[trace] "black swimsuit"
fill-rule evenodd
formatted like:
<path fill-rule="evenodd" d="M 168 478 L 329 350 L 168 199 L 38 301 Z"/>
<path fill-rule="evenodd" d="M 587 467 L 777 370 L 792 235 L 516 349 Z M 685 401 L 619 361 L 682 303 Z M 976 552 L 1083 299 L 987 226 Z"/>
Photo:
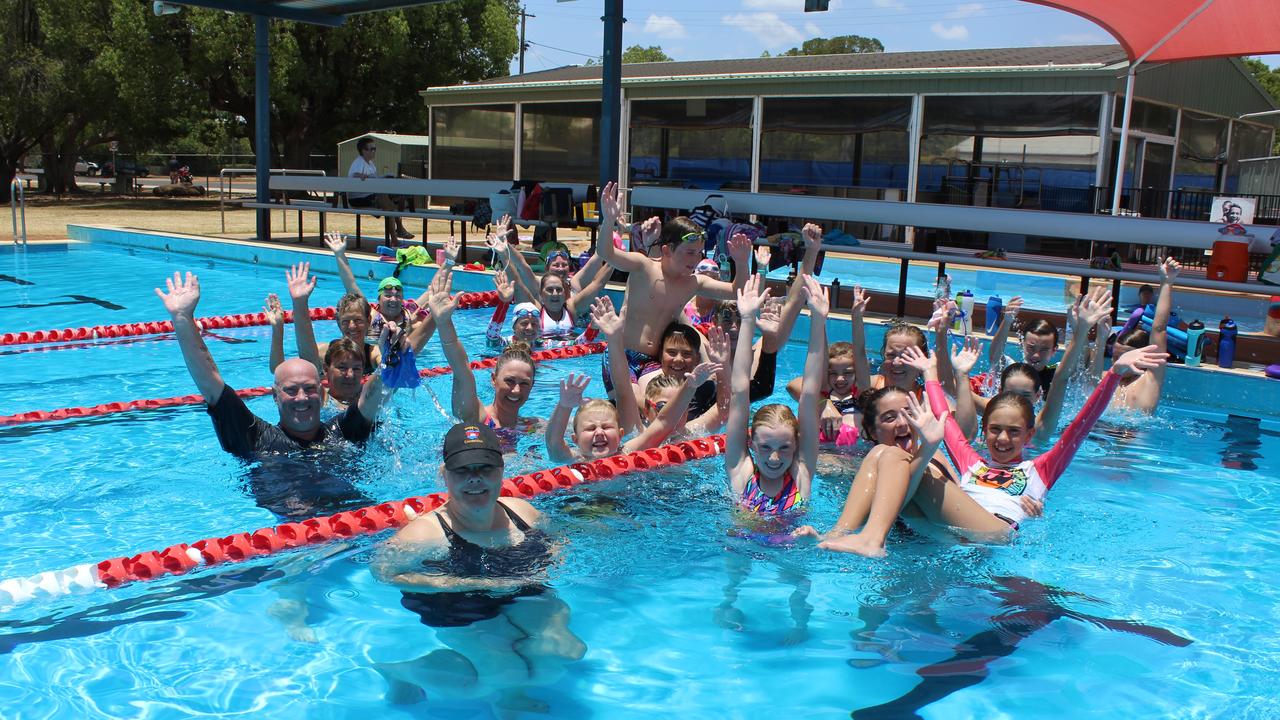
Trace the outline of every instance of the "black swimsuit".
<path fill-rule="evenodd" d="M 448 554 L 444 559 L 423 561 L 422 567 L 431 572 L 455 577 L 522 578 L 538 573 L 550 564 L 552 555 L 549 539 L 545 533 L 531 527 L 505 504 L 498 503 L 515 527 L 524 533 L 524 539 L 517 545 L 498 548 L 486 548 L 466 540 L 450 527 L 440 512 L 436 516 L 448 543 Z M 424 624 L 434 627 L 463 627 L 479 621 L 497 617 L 501 612 L 501 608 L 514 602 L 517 598 L 541 595 L 548 589 L 540 583 L 521 584 L 513 593 L 495 595 L 485 591 L 443 592 L 427 593 L 403 592 L 402 603 L 404 607 L 418 614 Z"/>

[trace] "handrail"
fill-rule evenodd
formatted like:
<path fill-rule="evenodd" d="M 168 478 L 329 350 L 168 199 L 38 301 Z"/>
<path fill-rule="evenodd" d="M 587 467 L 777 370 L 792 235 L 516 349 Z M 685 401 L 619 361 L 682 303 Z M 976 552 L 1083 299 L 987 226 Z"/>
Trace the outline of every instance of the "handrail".
<path fill-rule="evenodd" d="M 27 231 L 25 219 L 25 191 L 22 181 L 16 177 L 11 180 L 10 195 L 11 212 L 13 225 L 13 243 L 18 245 L 20 236 L 23 247 L 27 246 Z M 19 237 L 19 215 L 21 215 L 21 234 Z"/>
<path fill-rule="evenodd" d="M 707 195 L 724 196 L 731 213 L 849 221 L 879 224 L 1066 238 L 1111 243 L 1207 249 L 1220 237 L 1217 224 L 1206 222 L 1142 218 L 1049 211 L 948 205 L 942 204 L 726 191 L 710 192 L 699 190 L 642 186 L 632 190 L 632 206 L 686 209 L 703 204 Z M 1269 236 L 1275 227 L 1246 225 L 1248 231 Z"/>
<path fill-rule="evenodd" d="M 229 196 L 231 187 L 230 178 L 234 176 L 256 174 L 257 169 L 252 167 L 228 167 L 219 171 L 219 205 L 222 233 L 226 234 L 225 217 L 225 199 Z M 328 174 L 322 170 L 279 168 L 281 169 L 270 169 L 269 174 L 274 176 L 303 175 L 324 177 Z"/>

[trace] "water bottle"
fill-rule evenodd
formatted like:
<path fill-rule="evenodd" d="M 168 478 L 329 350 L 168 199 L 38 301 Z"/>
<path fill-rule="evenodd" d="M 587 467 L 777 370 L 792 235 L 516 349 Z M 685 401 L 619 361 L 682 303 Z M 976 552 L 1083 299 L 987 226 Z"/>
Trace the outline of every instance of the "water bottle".
<path fill-rule="evenodd" d="M 966 289 L 957 294 L 956 298 L 956 302 L 959 313 L 954 325 L 954 329 L 963 335 L 968 335 L 972 328 L 972 317 L 974 302 L 974 298 L 973 293 Z"/>
<path fill-rule="evenodd" d="M 1196 319 L 1190 323 L 1186 332 L 1187 336 L 1187 351 L 1185 357 L 1185 364 L 1192 367 L 1199 366 L 1201 362 L 1204 344 L 1204 337 L 1205 327 L 1202 321 Z"/>
<path fill-rule="evenodd" d="M 835 309 L 839 307 L 840 291 L 841 287 L 839 279 L 836 278 L 832 280 L 830 287 L 830 303 L 831 309 Z"/>
<path fill-rule="evenodd" d="M 1220 324 L 1219 331 L 1219 340 L 1217 357 L 1219 367 L 1226 368 L 1232 368 L 1236 347 L 1237 326 L 1235 322 L 1228 317 L 1224 317 Z"/>
<path fill-rule="evenodd" d="M 1002 299 L 997 295 L 990 296 L 986 306 L 985 327 L 986 334 L 990 335 L 994 335 L 998 328 L 1002 319 L 1003 305 Z"/>
<path fill-rule="evenodd" d="M 591 253 L 588 249 L 588 251 L 583 251 L 578 258 L 578 268 L 580 269 L 585 266 L 591 257 Z"/>

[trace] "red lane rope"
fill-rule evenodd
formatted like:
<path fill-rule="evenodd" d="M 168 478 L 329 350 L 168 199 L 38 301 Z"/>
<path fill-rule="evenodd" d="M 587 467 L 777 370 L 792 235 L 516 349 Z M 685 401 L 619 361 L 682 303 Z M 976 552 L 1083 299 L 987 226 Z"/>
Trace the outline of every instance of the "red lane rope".
<path fill-rule="evenodd" d="M 120 413 L 201 404 L 205 400 L 199 393 L 181 396 L 112 402 L 91 406 L 61 408 L 47 411 L 39 410 L 0 416 L 0 426 L 7 426 L 39 423 L 116 414 Z M 606 349 L 605 343 L 588 343 L 561 348 L 546 349 L 531 353 L 535 361 L 557 360 L 601 353 Z M 258 397 L 272 393 L 271 387 L 254 387 L 236 390 L 237 395 L 243 398 Z M 452 373 L 451 368 L 446 365 L 418 370 L 421 377 L 431 377 Z M 496 366 L 497 358 L 488 358 L 469 362 L 471 369 L 489 369 Z"/>
<path fill-rule="evenodd" d="M 171 320 L 145 322 L 33 331 L 11 332 L 0 334 L 0 346 L 52 343 L 101 338 L 114 338 L 174 332 Z M 270 321 L 265 312 L 197 318 L 197 325 L 204 330 L 268 325 Z M 458 307 L 468 309 L 494 306 L 497 301 L 497 291 L 459 293 Z M 312 308 L 309 313 L 313 320 L 333 319 L 336 314 L 336 307 Z M 285 322 L 292 322 L 293 315 L 292 311 L 285 311 Z"/>
<path fill-rule="evenodd" d="M 401 527 L 413 519 L 439 508 L 448 497 L 443 493 L 434 493 L 266 528 L 173 545 L 168 548 L 78 565 L 62 570 L 44 572 L 32 577 L 0 581 L 0 604 L 13 605 L 33 599 L 89 592 L 103 587 L 114 588 L 132 582 L 150 580 L 169 575 L 181 575 L 199 566 L 242 561 L 287 550 Z M 725 452 L 725 436 L 721 434 L 622 455 L 552 468 L 503 479 L 500 495 L 527 498 L 560 489 L 605 480 L 639 470 L 652 470 L 715 456 Z"/>

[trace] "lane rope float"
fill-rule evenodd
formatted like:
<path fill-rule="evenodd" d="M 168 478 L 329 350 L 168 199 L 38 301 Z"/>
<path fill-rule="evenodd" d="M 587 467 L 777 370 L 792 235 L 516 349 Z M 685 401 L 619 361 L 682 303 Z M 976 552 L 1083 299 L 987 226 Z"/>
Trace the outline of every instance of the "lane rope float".
<path fill-rule="evenodd" d="M 6 609 L 24 603 L 93 592 L 171 575 L 180 575 L 197 568 L 227 562 L 240 562 L 297 548 L 398 528 L 444 504 L 447 494 L 435 493 L 314 518 L 186 543 L 181 543 L 159 550 L 75 565 L 61 570 L 47 571 L 29 577 L 0 580 L 0 606 Z M 500 496 L 527 498 L 557 490 L 605 480 L 640 470 L 653 470 L 719 455 L 725 451 L 725 435 L 719 434 L 621 455 L 561 466 L 503 479 Z"/>
<path fill-rule="evenodd" d="M 173 332 L 172 320 L 166 320 L 85 327 L 0 333 L 0 346 L 39 344 L 169 333 Z M 265 312 L 203 317 L 195 319 L 201 330 L 247 327 L 267 325 L 271 322 Z M 497 291 L 459 293 L 457 298 L 459 309 L 472 309 L 495 306 L 497 302 Z M 311 308 L 309 314 L 313 320 L 333 319 L 336 315 L 336 307 Z M 292 323 L 293 311 L 284 311 L 285 323 Z"/>

